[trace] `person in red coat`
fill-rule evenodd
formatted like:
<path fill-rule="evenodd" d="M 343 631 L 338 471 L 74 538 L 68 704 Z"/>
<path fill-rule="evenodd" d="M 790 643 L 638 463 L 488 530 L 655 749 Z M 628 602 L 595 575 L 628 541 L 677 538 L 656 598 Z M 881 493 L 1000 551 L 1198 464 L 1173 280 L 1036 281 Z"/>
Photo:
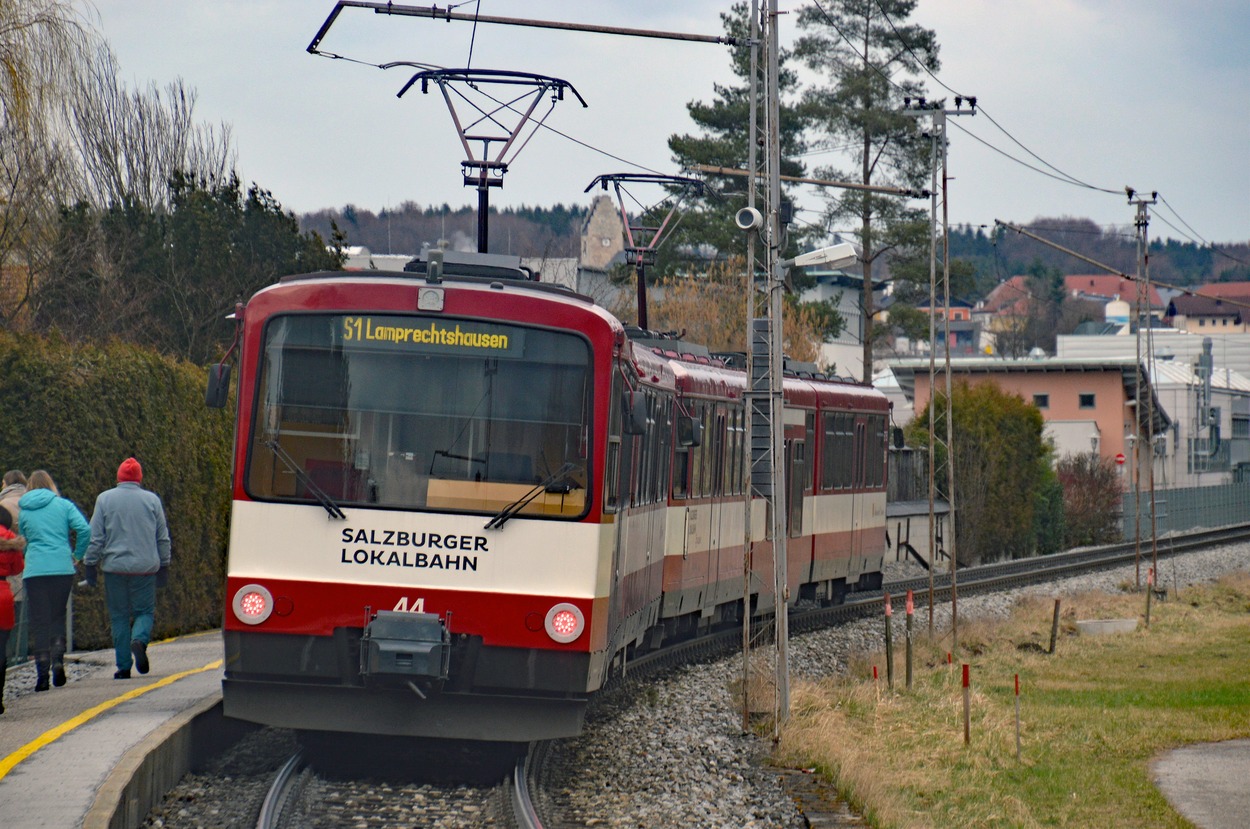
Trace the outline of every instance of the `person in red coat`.
<path fill-rule="evenodd" d="M 21 574 L 24 567 L 23 553 L 26 541 L 12 531 L 12 516 L 6 508 L 0 506 L 0 714 L 4 714 L 3 693 L 5 681 L 5 667 L 4 662 L 10 633 L 15 625 L 14 598 L 6 576 Z"/>

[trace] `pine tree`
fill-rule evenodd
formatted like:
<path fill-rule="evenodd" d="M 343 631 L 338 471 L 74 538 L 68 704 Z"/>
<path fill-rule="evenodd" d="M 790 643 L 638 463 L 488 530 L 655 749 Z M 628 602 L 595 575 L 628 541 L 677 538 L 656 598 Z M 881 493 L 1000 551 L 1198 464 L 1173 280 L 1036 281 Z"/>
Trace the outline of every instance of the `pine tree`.
<path fill-rule="evenodd" d="M 714 85 L 715 98 L 710 102 L 694 101 L 686 107 L 700 134 L 673 134 L 668 142 L 677 164 L 687 170 L 703 165 L 746 170 L 748 163 L 750 112 L 750 25 L 746 3 L 736 2 L 729 13 L 720 14 L 727 35 L 738 39 L 731 53 L 733 72 L 740 82 L 735 85 Z M 660 259 L 659 271 L 666 273 L 688 269 L 691 254 L 713 253 L 719 260 L 745 252 L 744 233 L 733 224 L 734 213 L 746 205 L 748 180 L 743 176 L 699 173 L 708 183 L 705 194 L 683 212 L 682 222 Z M 806 176 L 804 165 L 796 159 L 806 150 L 804 134 L 809 118 L 795 100 L 799 83 L 796 73 L 786 66 L 788 54 L 784 49 L 779 56 L 781 101 L 779 125 L 782 176 Z M 806 232 L 791 232 L 786 255 L 793 255 Z M 758 67 L 760 96 L 764 89 L 763 66 Z M 763 144 L 758 147 L 762 161 Z"/>
<path fill-rule="evenodd" d="M 832 166 L 816 170 L 818 177 L 862 184 L 917 189 L 925 188 L 930 169 L 931 143 L 922 134 L 921 119 L 902 114 L 904 97 L 922 98 L 925 87 L 914 77 L 925 69 L 933 73 L 940 67 L 935 32 L 905 22 L 915 9 L 916 0 L 836 0 L 801 9 L 798 26 L 806 33 L 796 42 L 795 56 L 827 79 L 827 84 L 810 89 L 803 100 L 814 129 L 834 145 L 848 145 L 856 165 L 845 170 Z M 848 189 L 828 191 L 825 218 L 831 230 L 849 219 L 862 251 L 863 274 L 862 307 L 867 329 L 863 347 L 864 381 L 871 381 L 873 342 L 871 324 L 874 308 L 872 285 L 875 262 L 915 237 L 917 222 L 927 222 L 926 211 L 911 207 L 903 198 Z"/>

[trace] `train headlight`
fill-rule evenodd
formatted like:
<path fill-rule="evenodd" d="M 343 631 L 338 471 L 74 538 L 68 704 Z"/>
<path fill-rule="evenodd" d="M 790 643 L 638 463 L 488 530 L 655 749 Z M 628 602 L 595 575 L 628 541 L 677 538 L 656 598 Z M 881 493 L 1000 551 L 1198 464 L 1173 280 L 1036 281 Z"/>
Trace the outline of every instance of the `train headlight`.
<path fill-rule="evenodd" d="M 252 625 L 260 624 L 269 618 L 274 608 L 274 600 L 270 591 L 262 585 L 252 583 L 245 585 L 237 590 L 233 598 L 232 607 L 236 618 L 245 624 Z"/>
<path fill-rule="evenodd" d="M 552 607 L 547 613 L 545 619 L 545 629 L 549 637 L 558 643 L 569 643 L 575 641 L 581 634 L 585 626 L 584 614 L 574 605 L 569 603 L 561 603 Z"/>

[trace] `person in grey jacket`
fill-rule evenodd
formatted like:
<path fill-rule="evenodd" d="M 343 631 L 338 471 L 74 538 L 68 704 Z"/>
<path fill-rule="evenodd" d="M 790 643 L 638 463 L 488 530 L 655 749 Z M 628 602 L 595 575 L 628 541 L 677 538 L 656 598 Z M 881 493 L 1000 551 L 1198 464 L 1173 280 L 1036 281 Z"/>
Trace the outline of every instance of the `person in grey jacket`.
<path fill-rule="evenodd" d="M 170 560 L 171 548 L 165 513 L 159 496 L 141 486 L 143 472 L 139 462 L 133 456 L 122 462 L 117 473 L 118 485 L 98 495 L 90 523 L 91 537 L 84 559 L 86 580 L 89 587 L 96 584 L 99 570 L 103 572 L 107 607 L 110 617 L 117 669 L 114 679 L 129 679 L 132 665 L 142 674 L 148 673 L 150 665 L 146 650 L 153 631 L 156 588 L 165 586 Z"/>

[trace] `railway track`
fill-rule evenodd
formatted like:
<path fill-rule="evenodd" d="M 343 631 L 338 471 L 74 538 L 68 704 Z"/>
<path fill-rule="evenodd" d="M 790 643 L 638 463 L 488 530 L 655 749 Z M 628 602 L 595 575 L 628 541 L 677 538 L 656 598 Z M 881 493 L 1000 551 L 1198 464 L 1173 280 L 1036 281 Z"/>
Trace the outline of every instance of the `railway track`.
<path fill-rule="evenodd" d="M 1153 554 L 1148 540 L 1142 543 L 1128 542 L 959 569 L 954 585 L 957 597 L 1042 583 L 1122 565 L 1137 560 L 1141 561 L 1143 587 Z M 911 590 L 918 605 L 923 606 L 929 599 L 930 578 L 922 577 L 890 581 L 879 591 L 859 592 L 849 595 L 843 603 L 830 606 L 799 606 L 790 610 L 789 627 L 792 634 L 801 634 L 878 612 L 886 594 L 897 600 Z M 691 660 L 720 656 L 741 647 L 741 629 L 733 627 L 711 633 L 635 659 L 624 666 L 623 674 L 641 678 L 673 668 Z M 1161 539 L 1156 546 L 1159 560 L 1190 551 L 1250 540 L 1250 523 L 1207 530 L 1198 530 Z M 949 601 L 952 591 L 950 571 L 935 572 L 932 580 L 934 602 Z M 1165 572 L 1158 583 L 1166 584 Z"/>
<path fill-rule="evenodd" d="M 324 779 L 306 766 L 303 754 L 290 757 L 273 779 L 257 827 L 305 826 L 309 827 L 435 825 L 413 818 L 424 811 L 444 817 L 455 813 L 477 816 L 465 823 L 445 822 L 439 826 L 499 826 L 535 829 L 569 825 L 546 813 L 552 801 L 543 790 L 544 765 L 557 763 L 562 747 L 560 742 L 535 744 L 490 786 L 467 787 L 430 784 L 397 785 L 382 796 L 375 791 L 357 792 L 350 781 Z M 963 569 L 958 572 L 959 597 L 1046 582 L 1141 561 L 1143 576 L 1152 559 L 1151 545 L 1132 542 L 1045 557 Z M 635 695 L 638 684 L 679 665 L 735 654 L 741 646 L 741 632 L 734 628 L 682 644 L 679 648 L 629 662 L 623 676 L 603 695 L 604 699 L 618 690 L 617 702 Z M 845 604 L 831 607 L 800 607 L 791 613 L 791 630 L 796 634 L 879 613 L 885 591 L 897 602 L 908 589 L 914 590 L 918 605 L 927 601 L 929 581 L 926 577 L 888 582 L 882 592 L 858 594 Z M 1167 559 L 1192 551 L 1250 540 L 1250 524 L 1198 532 L 1159 541 L 1158 554 L 1163 586 L 1167 586 Z M 949 600 L 949 573 L 934 573 L 934 602 Z"/>
<path fill-rule="evenodd" d="M 1205 530 L 1199 530 L 1159 539 L 1153 550 L 1149 541 L 1121 543 L 962 569 L 957 572 L 955 586 L 958 596 L 1041 583 L 1135 562 L 1140 564 L 1141 585 L 1145 587 L 1147 571 L 1156 555 L 1160 561 L 1182 553 L 1250 540 L 1250 523 Z M 883 591 L 896 597 L 910 589 L 918 599 L 923 595 L 927 599 L 930 580 L 926 577 L 890 582 Z M 949 600 L 952 587 L 950 572 L 933 572 L 933 591 L 935 600 Z M 884 599 L 882 593 L 864 595 L 847 606 L 875 605 Z M 1166 585 L 1166 569 L 1156 581 L 1156 585 Z"/>
<path fill-rule="evenodd" d="M 325 775 L 314 771 L 304 750 L 297 750 L 275 773 L 255 824 L 256 829 L 296 829 L 368 826 L 372 829 L 418 825 L 457 826 L 495 826 L 504 829 L 542 829 L 543 823 L 531 798 L 530 767 L 546 755 L 544 750 L 518 757 L 507 775 L 492 784 L 469 785 L 465 783 L 421 782 L 422 764 L 416 764 L 402 773 L 405 779 L 410 772 L 414 777 L 381 785 L 341 775 Z M 498 758 L 490 757 L 486 763 L 493 766 Z"/>

